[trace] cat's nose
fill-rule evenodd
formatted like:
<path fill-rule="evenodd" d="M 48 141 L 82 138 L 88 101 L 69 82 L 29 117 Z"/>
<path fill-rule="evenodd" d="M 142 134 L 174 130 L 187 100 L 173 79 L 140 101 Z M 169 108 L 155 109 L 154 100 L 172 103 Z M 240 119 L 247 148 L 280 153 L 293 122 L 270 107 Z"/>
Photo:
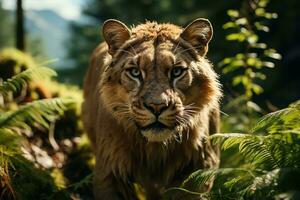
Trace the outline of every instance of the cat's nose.
<path fill-rule="evenodd" d="M 148 109 L 150 111 L 155 115 L 158 116 L 169 107 L 169 105 L 165 103 L 158 103 L 160 104 L 154 103 L 144 103 L 144 107 Z"/>

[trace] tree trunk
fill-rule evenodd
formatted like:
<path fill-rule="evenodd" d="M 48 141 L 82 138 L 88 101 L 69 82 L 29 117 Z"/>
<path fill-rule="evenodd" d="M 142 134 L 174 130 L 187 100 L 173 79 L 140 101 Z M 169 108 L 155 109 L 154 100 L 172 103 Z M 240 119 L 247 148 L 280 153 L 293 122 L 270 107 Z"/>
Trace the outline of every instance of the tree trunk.
<path fill-rule="evenodd" d="M 24 14 L 22 6 L 22 0 L 17 0 L 16 17 L 16 48 L 22 51 L 25 51 L 25 39 L 24 22 Z"/>

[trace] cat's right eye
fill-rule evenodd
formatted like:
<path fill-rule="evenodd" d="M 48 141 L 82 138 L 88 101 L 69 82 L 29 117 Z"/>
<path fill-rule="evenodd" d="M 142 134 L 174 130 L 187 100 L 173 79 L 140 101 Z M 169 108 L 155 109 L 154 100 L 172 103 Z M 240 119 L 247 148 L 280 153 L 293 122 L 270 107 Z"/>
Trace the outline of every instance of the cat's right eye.
<path fill-rule="evenodd" d="M 132 67 L 128 69 L 125 70 L 129 73 L 129 74 L 131 77 L 136 78 L 140 78 L 142 74 L 140 70 L 136 67 Z"/>
<path fill-rule="evenodd" d="M 179 77 L 184 74 L 184 73 L 187 69 L 187 68 L 179 66 L 177 66 L 173 68 L 170 72 L 170 77 L 173 79 L 175 79 Z"/>

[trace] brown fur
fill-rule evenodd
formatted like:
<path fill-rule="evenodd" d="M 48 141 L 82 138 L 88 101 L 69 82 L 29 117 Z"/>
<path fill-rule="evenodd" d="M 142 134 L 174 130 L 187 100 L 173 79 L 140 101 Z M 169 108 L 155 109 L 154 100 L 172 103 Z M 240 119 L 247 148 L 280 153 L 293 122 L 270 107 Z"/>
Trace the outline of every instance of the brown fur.
<path fill-rule="evenodd" d="M 218 102 L 221 94 L 217 77 L 210 64 L 205 57 L 212 34 L 211 24 L 205 19 L 198 19 L 184 29 L 171 24 L 158 24 L 154 22 L 148 22 L 129 29 L 123 24 L 115 20 L 109 20 L 104 24 L 103 33 L 106 42 L 99 45 L 92 55 L 90 67 L 86 76 L 84 86 L 83 121 L 90 138 L 96 157 L 96 164 L 94 172 L 94 194 L 96 199 L 112 200 L 119 199 L 137 199 L 134 189 L 133 182 L 139 183 L 145 189 L 147 199 L 154 200 L 160 199 L 164 190 L 172 186 L 176 186 L 189 174 L 197 169 L 216 168 L 219 162 L 218 152 L 206 137 L 219 131 L 219 117 Z M 170 78 L 172 71 L 177 66 L 187 67 L 180 78 Z M 145 128 L 157 119 L 167 127 L 163 129 Z M 132 68 L 138 68 L 139 78 L 133 78 L 131 72 Z M 160 113 L 159 118 L 155 117 L 154 113 Z"/>

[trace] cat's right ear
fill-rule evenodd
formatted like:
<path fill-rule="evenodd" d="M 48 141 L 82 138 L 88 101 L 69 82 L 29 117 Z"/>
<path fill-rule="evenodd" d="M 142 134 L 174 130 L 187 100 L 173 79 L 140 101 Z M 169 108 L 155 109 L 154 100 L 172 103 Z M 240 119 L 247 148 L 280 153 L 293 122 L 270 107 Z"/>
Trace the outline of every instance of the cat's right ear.
<path fill-rule="evenodd" d="M 129 28 L 123 23 L 117 20 L 111 19 L 109 19 L 104 22 L 102 30 L 103 36 L 105 40 L 109 47 L 109 53 L 112 55 L 129 39 L 131 34 Z"/>
<path fill-rule="evenodd" d="M 208 50 L 208 45 L 213 35 L 213 28 L 209 20 L 207 19 L 202 18 L 198 18 L 188 25 L 183 31 L 180 36 L 183 39 L 189 43 L 198 51 L 201 56 L 205 56 Z"/>

